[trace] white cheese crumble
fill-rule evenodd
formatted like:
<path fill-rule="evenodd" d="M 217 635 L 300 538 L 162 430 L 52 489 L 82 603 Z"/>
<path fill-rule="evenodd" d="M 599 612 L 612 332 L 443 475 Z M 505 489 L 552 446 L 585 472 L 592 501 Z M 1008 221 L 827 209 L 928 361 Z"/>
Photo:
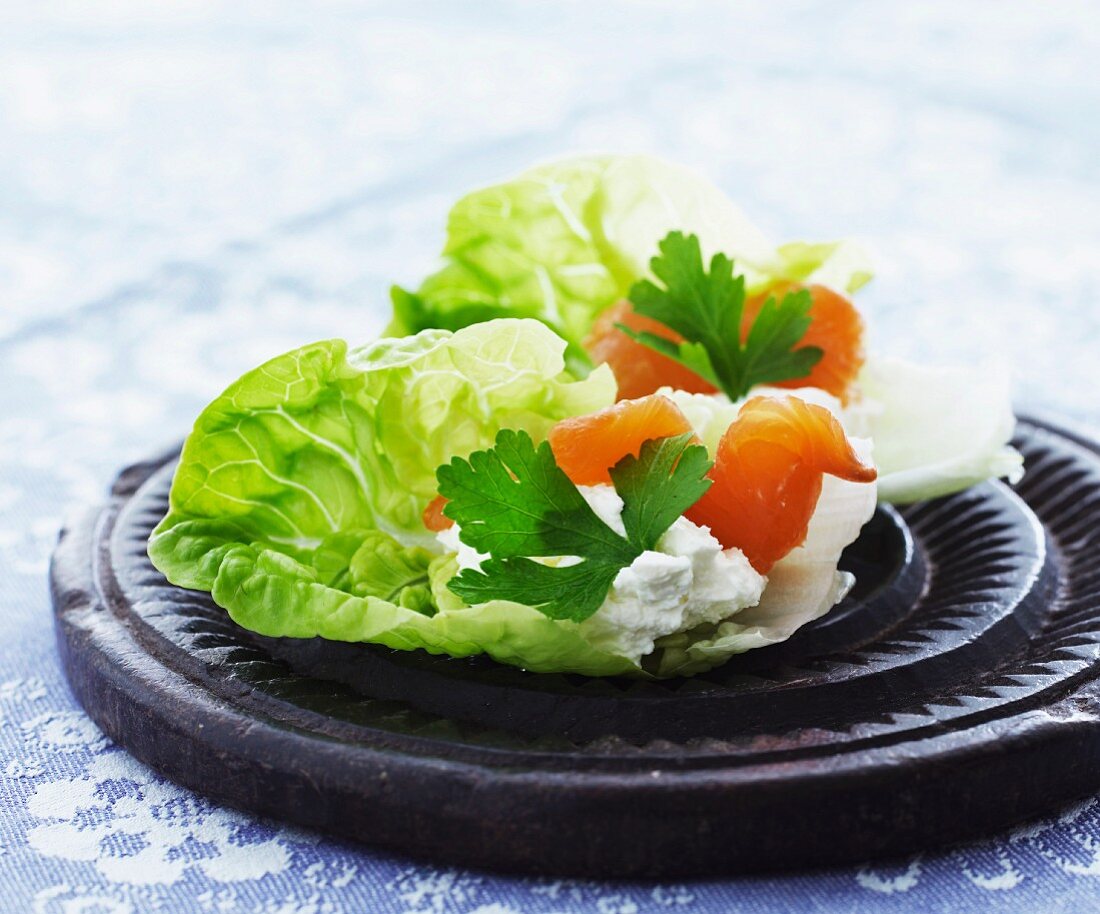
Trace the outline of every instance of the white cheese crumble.
<path fill-rule="evenodd" d="M 621 569 L 598 612 L 579 625 L 587 640 L 597 647 L 636 659 L 652 652 L 656 639 L 688 630 L 702 623 L 718 623 L 759 602 L 768 579 L 756 572 L 739 549 L 724 550 L 708 530 L 681 516 L 666 532 L 654 550 L 641 553 L 628 568 Z M 626 535 L 621 516 L 624 503 L 611 485 L 577 487 L 599 518 L 621 535 Z M 443 549 L 456 553 L 459 569 L 478 567 L 486 557 L 461 542 L 457 525 L 436 534 Z"/>
<path fill-rule="evenodd" d="M 451 526 L 436 533 L 436 539 L 446 553 L 455 553 L 458 567 L 460 571 L 469 568 L 479 568 L 481 564 L 488 556 L 479 552 L 461 541 L 459 524 L 455 523 Z"/>

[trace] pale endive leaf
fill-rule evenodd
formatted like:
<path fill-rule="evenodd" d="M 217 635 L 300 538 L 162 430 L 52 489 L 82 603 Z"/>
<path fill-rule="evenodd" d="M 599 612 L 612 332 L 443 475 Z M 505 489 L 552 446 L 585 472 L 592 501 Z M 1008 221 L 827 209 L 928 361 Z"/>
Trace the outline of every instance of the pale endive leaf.
<path fill-rule="evenodd" d="M 897 359 L 871 358 L 864 367 L 858 381 L 862 399 L 846 410 L 846 426 L 855 433 L 872 437 L 875 443 L 875 458 L 879 471 L 879 497 L 884 501 L 902 504 L 957 492 L 986 479 L 1003 478 L 1016 482 L 1024 471 L 1021 455 L 1009 445 L 1015 425 L 1007 370 L 998 364 L 942 368 L 922 366 Z"/>

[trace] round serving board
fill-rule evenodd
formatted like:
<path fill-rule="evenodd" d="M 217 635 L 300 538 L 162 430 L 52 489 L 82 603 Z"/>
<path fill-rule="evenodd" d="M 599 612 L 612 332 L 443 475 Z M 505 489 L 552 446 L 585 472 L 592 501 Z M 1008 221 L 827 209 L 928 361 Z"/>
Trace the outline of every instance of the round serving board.
<path fill-rule="evenodd" d="M 999 483 L 898 511 L 882 507 L 844 558 L 861 582 L 845 602 L 780 645 L 746 654 L 703 676 L 658 682 L 530 674 L 477 658 L 460 660 L 357 644 L 264 638 L 239 628 L 204 594 L 173 587 L 153 568 L 145 553 L 148 534 L 166 510 L 175 453 L 129 468 L 115 482 L 110 502 L 63 531 L 51 571 L 59 650 L 73 692 L 108 736 L 171 779 L 233 806 L 456 865 L 593 876 L 677 876 L 779 869 L 858 861 L 974 838 L 1100 790 L 1100 443 L 1033 418 L 1020 421 L 1017 438 L 1029 471 L 1015 491 Z"/>

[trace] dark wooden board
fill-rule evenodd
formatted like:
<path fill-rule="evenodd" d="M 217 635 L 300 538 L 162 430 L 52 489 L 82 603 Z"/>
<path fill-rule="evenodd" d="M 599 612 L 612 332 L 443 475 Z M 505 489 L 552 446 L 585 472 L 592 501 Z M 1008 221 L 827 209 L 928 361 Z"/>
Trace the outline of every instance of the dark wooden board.
<path fill-rule="evenodd" d="M 882 509 L 844 558 L 861 583 L 843 604 L 781 645 L 747 654 L 702 677 L 655 682 L 528 674 L 476 658 L 461 661 L 364 645 L 262 638 L 237 627 L 206 595 L 169 586 L 144 555 L 148 533 L 164 512 L 174 453 L 122 471 L 107 503 L 63 531 L 50 570 L 58 646 L 73 692 L 102 730 L 140 759 L 186 787 L 244 809 L 448 863 L 521 871 L 598 876 L 679 876 L 784 869 L 864 860 L 981 836 L 1100 790 L 1100 446 L 1082 435 L 1034 419 L 1021 421 L 1017 442 L 1027 457 L 1028 473 L 1016 492 L 997 482 L 901 511 Z"/>

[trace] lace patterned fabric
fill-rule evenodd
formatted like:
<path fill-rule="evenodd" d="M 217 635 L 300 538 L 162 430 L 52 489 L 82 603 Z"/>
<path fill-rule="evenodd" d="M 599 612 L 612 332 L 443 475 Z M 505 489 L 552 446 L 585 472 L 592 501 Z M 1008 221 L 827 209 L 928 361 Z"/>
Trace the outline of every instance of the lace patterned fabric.
<path fill-rule="evenodd" d="M 115 469 L 180 439 L 203 404 L 247 367 L 308 340 L 334 336 L 366 341 L 384 324 L 388 283 L 416 281 L 438 251 L 446 206 L 460 191 L 561 151 L 597 148 L 652 150 L 702 167 L 777 237 L 859 236 L 875 249 L 880 275 L 862 295 L 877 347 L 926 359 L 969 360 L 998 352 L 1015 363 L 1020 404 L 1095 422 L 1100 333 L 1097 87 L 1092 71 L 1099 52 L 1096 8 L 1086 3 L 917 4 L 519 3 L 390 5 L 117 3 L 8 5 L 0 32 L 0 910 L 46 914 L 164 912 L 494 914 L 776 911 L 1100 911 L 1100 803 L 1094 799 L 992 841 L 883 865 L 682 885 L 611 884 L 507 878 L 418 864 L 221 808 L 164 781 L 109 743 L 71 701 L 58 668 L 50 626 L 45 564 L 66 510 L 99 500 Z"/>

